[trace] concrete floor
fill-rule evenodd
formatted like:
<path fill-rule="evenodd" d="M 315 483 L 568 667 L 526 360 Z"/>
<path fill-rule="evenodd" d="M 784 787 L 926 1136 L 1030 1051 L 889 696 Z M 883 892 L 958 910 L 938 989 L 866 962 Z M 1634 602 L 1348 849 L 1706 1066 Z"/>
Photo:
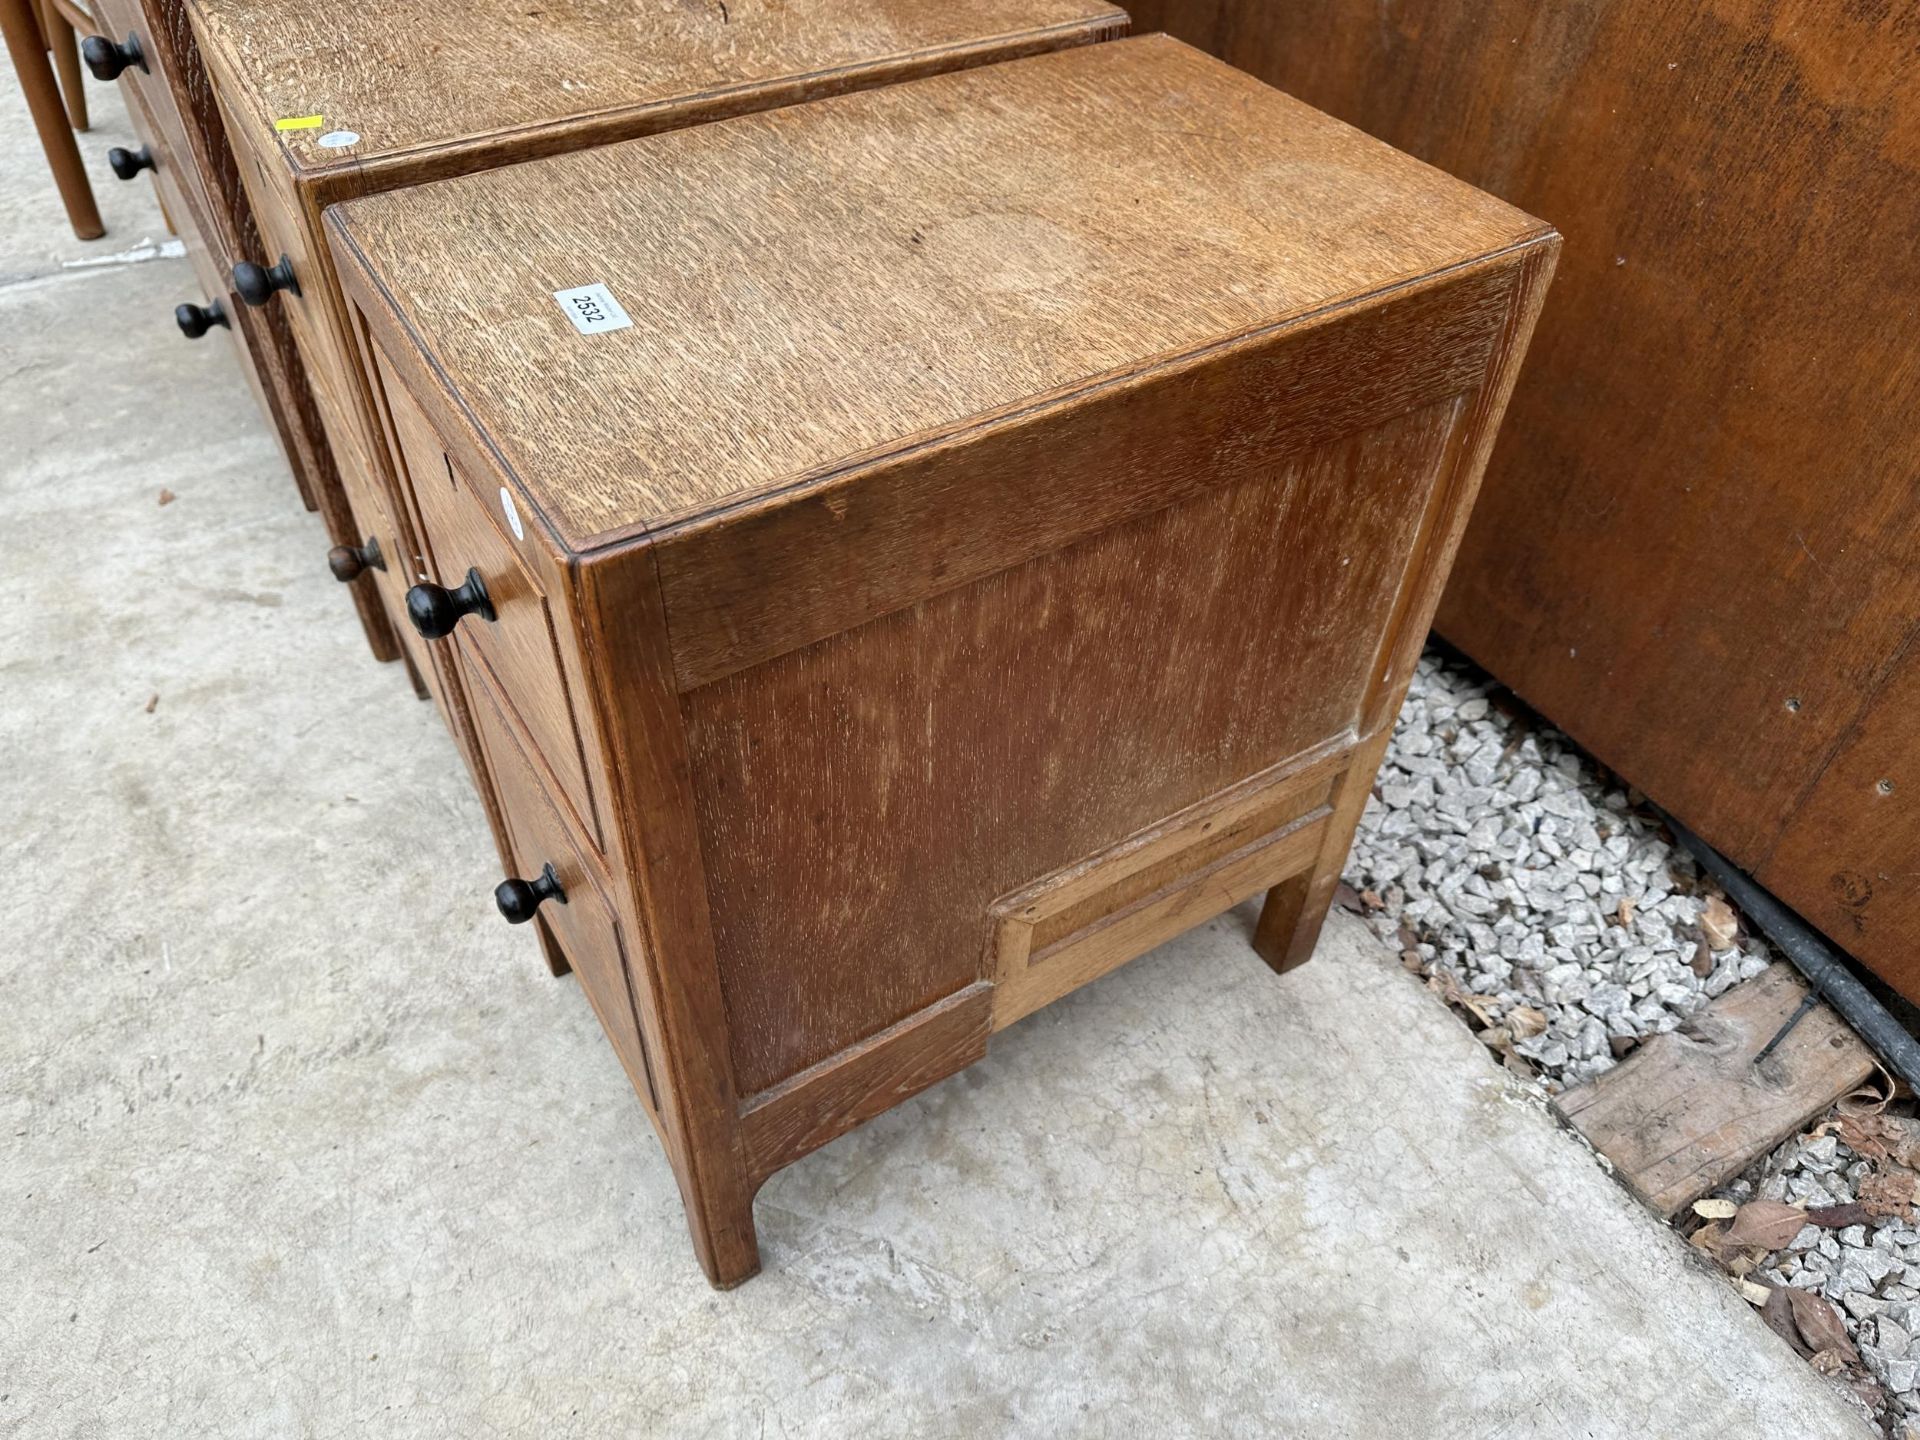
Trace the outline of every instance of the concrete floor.
<path fill-rule="evenodd" d="M 12 87 L 0 100 L 0 726 L 0 861 L 12 893 L 0 974 L 0 1436 L 1235 1435 L 1506 1437 L 1860 1436 L 1861 1424 L 1673 1235 L 1634 1205 L 1358 924 L 1338 916 L 1314 964 L 1279 981 L 1246 948 L 1251 912 L 1231 914 L 1000 1036 L 986 1062 L 773 1179 L 759 1200 L 766 1273 L 729 1296 L 710 1291 L 692 1258 L 668 1166 L 574 982 L 547 978 L 531 940 L 492 914 L 493 848 L 449 742 L 396 670 L 371 664 L 281 462 L 220 341 L 182 343 L 167 312 L 193 289 L 183 260 L 62 269 L 160 235 L 145 186 L 100 185 L 114 233 L 85 247 L 67 237 Z M 93 87 L 105 119 L 88 155 L 125 134 L 109 87 Z"/>

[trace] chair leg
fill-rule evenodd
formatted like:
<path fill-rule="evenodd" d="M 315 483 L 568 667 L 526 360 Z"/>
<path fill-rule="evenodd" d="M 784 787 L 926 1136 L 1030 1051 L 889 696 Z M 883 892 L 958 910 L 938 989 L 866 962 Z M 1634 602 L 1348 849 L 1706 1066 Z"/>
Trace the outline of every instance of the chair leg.
<path fill-rule="evenodd" d="M 80 133 L 89 130 L 90 124 L 77 38 L 74 29 L 52 0 L 41 0 L 42 27 L 57 75 L 71 127 Z"/>
<path fill-rule="evenodd" d="M 0 28 L 72 228 L 79 239 L 99 239 L 105 232 L 53 74 L 31 0 L 0 0 Z"/>

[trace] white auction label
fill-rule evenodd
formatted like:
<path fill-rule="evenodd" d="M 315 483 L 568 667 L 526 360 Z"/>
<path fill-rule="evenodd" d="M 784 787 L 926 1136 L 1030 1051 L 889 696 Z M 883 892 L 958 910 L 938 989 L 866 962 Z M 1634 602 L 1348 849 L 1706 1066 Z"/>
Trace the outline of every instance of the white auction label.
<path fill-rule="evenodd" d="M 521 518 L 518 513 L 516 504 L 507 488 L 502 486 L 499 491 L 500 504 L 504 515 L 516 539 L 524 540 L 524 532 Z"/>
<path fill-rule="evenodd" d="M 630 327 L 632 323 L 629 316 L 604 284 L 593 284 L 552 292 L 554 297 L 580 334 L 593 334 Z"/>

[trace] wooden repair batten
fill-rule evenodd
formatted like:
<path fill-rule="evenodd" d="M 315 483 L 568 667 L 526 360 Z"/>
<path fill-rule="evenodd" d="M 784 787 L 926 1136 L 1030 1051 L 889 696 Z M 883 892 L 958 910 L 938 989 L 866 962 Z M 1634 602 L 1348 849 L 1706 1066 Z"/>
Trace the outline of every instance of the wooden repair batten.
<path fill-rule="evenodd" d="M 351 201 L 326 218 L 397 515 L 419 552 L 381 584 L 472 719 L 476 768 L 512 875 L 502 909 L 538 920 L 551 960 L 574 970 L 664 1139 L 703 1266 L 723 1286 L 755 1271 L 752 1195 L 769 1174 L 984 1055 L 994 1031 L 1252 895 L 1268 896 L 1253 946 L 1278 970 L 1309 955 L 1431 615 L 1557 251 L 1550 229 L 1172 41 L 1151 37 L 1036 56 Z M 629 323 L 579 329 L 556 296 L 595 283 Z"/>

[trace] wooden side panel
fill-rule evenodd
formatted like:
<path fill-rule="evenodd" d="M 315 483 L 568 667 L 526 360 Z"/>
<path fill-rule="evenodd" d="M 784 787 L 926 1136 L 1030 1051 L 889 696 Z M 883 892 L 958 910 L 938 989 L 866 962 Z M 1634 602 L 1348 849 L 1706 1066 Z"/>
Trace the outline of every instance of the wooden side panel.
<path fill-rule="evenodd" d="M 1755 877 L 1777 896 L 1861 958 L 1906 997 L 1920 996 L 1920 641 L 1906 647 L 1886 684 L 1870 699 L 1838 753 L 1789 822 L 1778 845 Z"/>
<path fill-rule="evenodd" d="M 1814 791 L 1822 820 L 1850 851 L 1835 865 L 1795 814 L 1920 618 L 1920 492 L 1913 470 L 1920 369 L 1911 316 L 1919 309 L 1920 9 L 1834 0 L 1556 5 L 1500 0 L 1483 5 L 1382 7 L 1367 0 L 1150 0 L 1134 7 L 1137 29 L 1164 26 L 1285 90 L 1555 223 L 1568 238 L 1561 271 L 1439 618 L 1441 630 L 1615 768 L 1889 974 L 1907 969 L 1920 934 L 1912 911 L 1880 905 L 1879 922 L 1859 927 L 1846 903 L 1820 901 L 1836 870 L 1897 876 L 1920 849 L 1920 825 L 1844 775 Z"/>
<path fill-rule="evenodd" d="M 729 1019 L 735 1082 L 742 1095 L 764 1090 L 981 978 L 993 901 L 1352 727 L 1366 699 L 1369 675 L 1460 410 L 1448 400 L 1402 416 L 1044 556 L 682 696 L 716 946 Z"/>

